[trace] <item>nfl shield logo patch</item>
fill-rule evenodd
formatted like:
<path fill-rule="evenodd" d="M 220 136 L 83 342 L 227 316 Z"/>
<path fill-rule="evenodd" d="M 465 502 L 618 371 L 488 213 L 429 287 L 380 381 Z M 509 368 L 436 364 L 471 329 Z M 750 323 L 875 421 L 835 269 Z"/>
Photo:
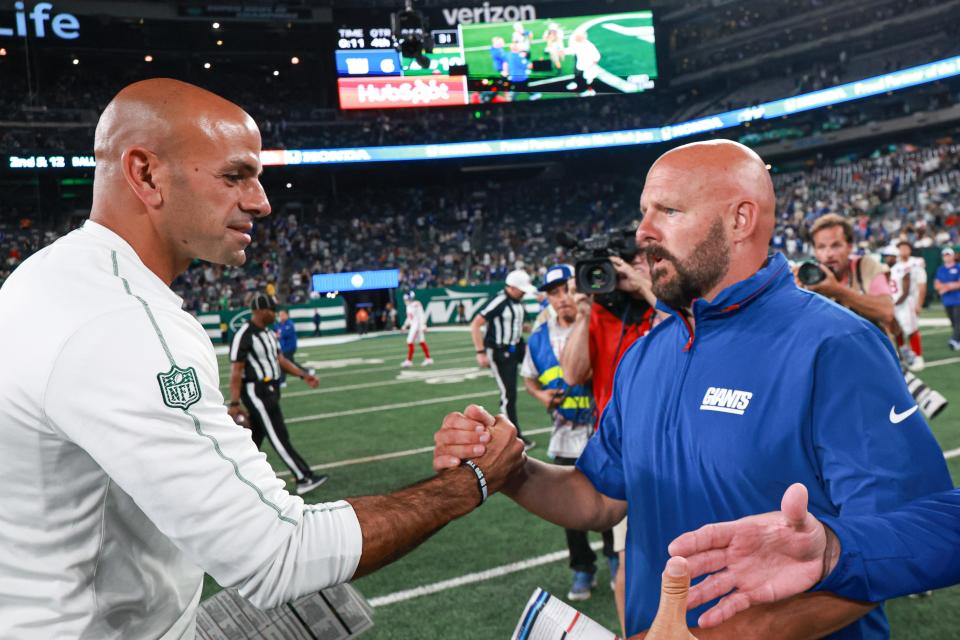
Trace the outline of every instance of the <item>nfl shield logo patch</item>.
<path fill-rule="evenodd" d="M 200 399 L 201 395 L 196 373 L 194 367 L 180 368 L 173 365 L 167 373 L 161 373 L 157 375 L 161 390 L 164 403 L 171 408 L 176 408 L 185 410 Z"/>

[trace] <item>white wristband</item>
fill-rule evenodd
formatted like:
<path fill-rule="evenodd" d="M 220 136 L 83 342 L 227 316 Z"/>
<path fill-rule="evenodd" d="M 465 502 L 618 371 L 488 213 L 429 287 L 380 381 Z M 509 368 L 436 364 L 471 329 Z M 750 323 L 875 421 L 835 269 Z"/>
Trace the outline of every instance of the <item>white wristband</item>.
<path fill-rule="evenodd" d="M 481 496 L 481 504 L 485 503 L 488 498 L 487 482 L 484 474 L 478 465 L 471 460 L 464 460 L 462 464 L 472 469 L 477 478 Z"/>

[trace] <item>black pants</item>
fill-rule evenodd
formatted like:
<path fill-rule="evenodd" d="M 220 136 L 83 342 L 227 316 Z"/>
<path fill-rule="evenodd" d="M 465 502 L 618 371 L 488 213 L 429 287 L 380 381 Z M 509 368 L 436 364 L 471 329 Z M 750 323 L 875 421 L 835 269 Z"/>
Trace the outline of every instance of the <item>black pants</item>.
<path fill-rule="evenodd" d="M 253 439 L 259 450 L 265 437 L 268 437 L 274 449 L 298 481 L 313 476 L 308 463 L 296 452 L 289 440 L 289 436 L 279 404 L 280 394 L 277 382 L 263 383 L 246 383 L 242 384 L 241 395 L 242 400 L 249 414 Z"/>
<path fill-rule="evenodd" d="M 960 341 L 960 305 L 954 305 L 950 306 L 945 306 L 944 308 L 952 326 L 952 340 L 956 341 Z"/>
<path fill-rule="evenodd" d="M 302 369 L 305 368 L 301 366 L 294 360 L 294 356 L 297 350 L 293 350 L 295 351 L 283 352 L 283 356 L 289 361 Z M 286 372 L 281 368 L 279 380 L 281 382 L 285 382 L 287 376 Z"/>
<path fill-rule="evenodd" d="M 523 437 L 517 415 L 517 378 L 518 370 L 523 358 L 523 345 L 515 345 L 512 352 L 507 348 L 487 348 L 487 355 L 490 362 L 491 371 L 500 391 L 500 405 L 499 412 L 506 414 L 508 418 L 517 428 L 518 436 Z"/>
<path fill-rule="evenodd" d="M 597 557 L 590 545 L 588 539 L 588 532 L 579 530 L 565 529 L 567 544 L 570 556 L 570 566 L 572 570 L 585 572 L 593 574 L 597 571 L 596 563 Z M 610 559 L 618 557 L 613 548 L 613 535 L 612 528 L 601 532 L 603 544 L 603 555 Z M 573 466 L 576 462 L 576 458 L 568 458 L 556 457 L 555 463 L 562 466 Z"/>

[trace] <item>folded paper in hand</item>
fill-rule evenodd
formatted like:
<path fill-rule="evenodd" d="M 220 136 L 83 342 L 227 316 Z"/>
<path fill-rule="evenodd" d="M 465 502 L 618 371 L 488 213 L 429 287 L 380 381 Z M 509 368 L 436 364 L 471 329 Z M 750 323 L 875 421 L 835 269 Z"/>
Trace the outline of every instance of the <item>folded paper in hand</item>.
<path fill-rule="evenodd" d="M 527 604 L 512 637 L 512 640 L 619 640 L 618 636 L 564 602 L 538 587 L 534 592 Z"/>

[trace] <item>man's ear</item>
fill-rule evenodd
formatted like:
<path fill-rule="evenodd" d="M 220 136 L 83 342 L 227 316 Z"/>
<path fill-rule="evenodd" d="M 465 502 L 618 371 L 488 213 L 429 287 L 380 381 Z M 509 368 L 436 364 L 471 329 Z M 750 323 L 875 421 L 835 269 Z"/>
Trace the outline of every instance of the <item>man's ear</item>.
<path fill-rule="evenodd" d="M 734 208 L 733 221 L 731 233 L 733 242 L 741 242 L 747 239 L 753 235 L 757 227 L 760 213 L 759 207 L 756 202 L 745 200 L 737 203 Z"/>
<path fill-rule="evenodd" d="M 137 198 L 148 208 L 154 209 L 160 207 L 163 203 L 163 195 L 157 181 L 160 162 L 156 154 L 142 147 L 131 147 L 123 152 L 121 159 L 121 168 L 124 178 Z"/>

